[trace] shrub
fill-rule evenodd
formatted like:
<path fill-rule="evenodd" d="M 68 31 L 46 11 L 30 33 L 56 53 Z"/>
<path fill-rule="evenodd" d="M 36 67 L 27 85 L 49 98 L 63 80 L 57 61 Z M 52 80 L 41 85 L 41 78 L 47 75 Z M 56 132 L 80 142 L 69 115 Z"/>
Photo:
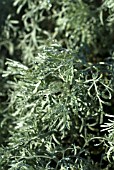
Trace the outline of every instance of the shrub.
<path fill-rule="evenodd" d="M 106 166 L 104 162 L 108 162 L 106 157 L 106 153 L 108 146 L 106 148 L 106 142 L 100 131 L 100 126 L 103 122 L 103 119 L 106 114 L 104 110 L 104 105 L 110 105 L 110 102 L 113 91 L 112 89 L 113 83 L 112 79 L 113 75 L 111 65 L 107 63 L 101 63 L 94 65 L 87 62 L 84 55 L 78 51 L 73 51 L 64 49 L 56 44 L 54 44 L 50 47 L 39 51 L 38 55 L 30 65 L 26 66 L 16 61 L 7 60 L 8 68 L 4 75 L 5 76 L 12 75 L 14 80 L 14 81 L 9 82 L 12 86 L 12 90 L 10 90 L 9 96 L 10 100 L 9 105 L 9 116 L 12 117 L 14 127 L 10 129 L 11 136 L 9 139 L 8 147 L 4 148 L 3 152 L 8 153 L 1 157 L 2 166 L 7 164 L 10 170 L 21 169 L 72 169 L 81 170 L 98 169 L 104 166 Z M 98 159 L 95 160 L 96 155 L 98 155 Z M 6 159 L 5 164 L 2 160 Z"/>
<path fill-rule="evenodd" d="M 1 24 L 1 30 L 0 47 L 1 51 L 0 66 L 0 74 L 4 73 L 0 83 L 0 120 L 1 124 L 0 131 L 1 135 L 0 148 L 0 166 L 1 170 L 8 169 L 12 170 L 17 169 L 68 169 L 84 170 L 95 169 L 102 169 L 106 170 L 114 168 L 113 161 L 113 154 L 114 150 L 113 141 L 113 103 L 114 105 L 113 96 L 114 81 L 113 72 L 114 72 L 113 57 L 114 45 L 113 47 L 114 36 L 113 23 L 114 19 L 113 15 L 114 7 L 112 0 L 86 1 L 88 0 L 68 0 L 60 1 L 46 0 L 40 1 L 32 0 L 14 0 L 6 1 L 2 0 L 0 3 L 9 7 L 6 13 L 3 9 L 0 12 L 2 17 Z M 108 122 L 107 114 L 110 117 Z"/>
<path fill-rule="evenodd" d="M 3 36 L 5 49 L 9 51 L 10 55 L 14 55 L 9 57 L 16 60 L 20 60 L 25 63 L 29 63 L 36 55 L 36 51 L 42 46 L 49 45 L 52 41 L 56 39 L 63 47 L 72 49 L 76 49 L 82 46 L 87 47 L 89 52 L 88 59 L 92 61 L 100 58 L 101 61 L 109 55 L 113 48 L 113 36 L 114 32 L 112 23 L 109 27 L 107 24 L 107 18 L 109 18 L 113 15 L 112 10 L 113 6 L 109 5 L 114 3 L 110 0 L 110 4 L 107 0 L 105 0 L 103 5 L 101 0 L 97 2 L 92 0 L 88 2 L 87 0 L 59 1 L 56 2 L 52 0 L 48 1 L 48 0 L 39 1 L 22 0 L 18 0 L 14 1 L 10 1 L 12 4 L 12 9 L 10 13 L 5 21 L 5 25 L 2 34 Z"/>

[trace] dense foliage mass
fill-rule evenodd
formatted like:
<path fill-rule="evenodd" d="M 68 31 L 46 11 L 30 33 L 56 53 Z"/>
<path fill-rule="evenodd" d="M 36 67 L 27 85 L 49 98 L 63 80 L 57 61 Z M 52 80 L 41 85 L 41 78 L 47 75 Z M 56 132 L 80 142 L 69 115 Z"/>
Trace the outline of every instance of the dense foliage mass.
<path fill-rule="evenodd" d="M 61 1 L 47 0 L 11 0 L 7 1 L 1 0 L 0 7 L 6 7 L 7 11 L 1 10 L 0 12 L 2 17 L 0 29 L 1 29 L 0 48 L 1 52 L 0 65 L 0 99 L 1 103 L 0 108 L 0 123 L 1 121 L 0 132 L 1 137 L 0 146 L 0 170 L 7 170 L 67 170 L 110 170 L 114 169 L 114 114 L 114 57 L 114 32 L 113 28 L 114 24 L 114 4 L 113 0 L 65 0 Z"/>

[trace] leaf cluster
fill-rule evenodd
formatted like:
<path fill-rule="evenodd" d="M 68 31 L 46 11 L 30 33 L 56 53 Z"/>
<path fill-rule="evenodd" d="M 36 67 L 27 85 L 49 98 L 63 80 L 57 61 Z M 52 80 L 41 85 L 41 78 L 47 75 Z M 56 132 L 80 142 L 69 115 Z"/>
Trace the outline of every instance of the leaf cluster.
<path fill-rule="evenodd" d="M 97 166 L 91 158 L 91 155 L 101 154 L 105 150 L 105 140 L 100 136 L 100 132 L 97 126 L 103 122 L 103 117 L 106 113 L 102 110 L 104 105 L 110 105 L 110 100 L 113 92 L 112 87 L 112 80 L 108 78 L 105 74 L 109 71 L 111 77 L 112 71 L 107 63 L 102 63 L 97 65 L 93 65 L 87 62 L 83 56 L 77 51 L 66 50 L 62 48 L 57 44 L 53 44 L 51 47 L 43 49 L 38 53 L 38 55 L 30 65 L 26 66 L 16 61 L 7 60 L 8 67 L 7 71 L 5 71 L 3 76 L 7 76 L 11 75 L 14 77 L 14 81 L 9 82 L 13 89 L 10 92 L 9 114 L 12 118 L 14 126 L 10 130 L 11 137 L 9 138 L 8 147 L 4 150 L 7 154 L 3 156 L 3 161 L 7 157 L 5 164 L 1 159 L 2 165 L 7 164 L 10 170 L 21 169 L 68 169 L 66 168 L 72 169 L 87 170 L 101 167 L 106 158 L 106 154 L 103 156 Z M 101 69 L 103 65 L 106 69 Z M 95 143 L 97 143 L 98 147 L 95 147 Z"/>
<path fill-rule="evenodd" d="M 52 169 L 61 170 L 68 169 L 75 170 L 104 169 L 102 170 L 114 169 L 114 143 L 114 123 L 113 118 L 114 90 L 114 48 L 113 44 L 114 40 L 114 32 L 113 28 L 114 14 L 114 4 L 113 0 L 89 0 L 65 0 L 61 1 L 47 0 L 11 0 L 7 1 L 1 0 L 0 7 L 6 6 L 8 10 L 0 10 L 1 17 L 1 29 L 0 48 L 1 52 L 0 65 L 0 124 L 1 122 L 0 131 L 1 138 L 0 145 L 0 170 L 37 170 Z"/>

